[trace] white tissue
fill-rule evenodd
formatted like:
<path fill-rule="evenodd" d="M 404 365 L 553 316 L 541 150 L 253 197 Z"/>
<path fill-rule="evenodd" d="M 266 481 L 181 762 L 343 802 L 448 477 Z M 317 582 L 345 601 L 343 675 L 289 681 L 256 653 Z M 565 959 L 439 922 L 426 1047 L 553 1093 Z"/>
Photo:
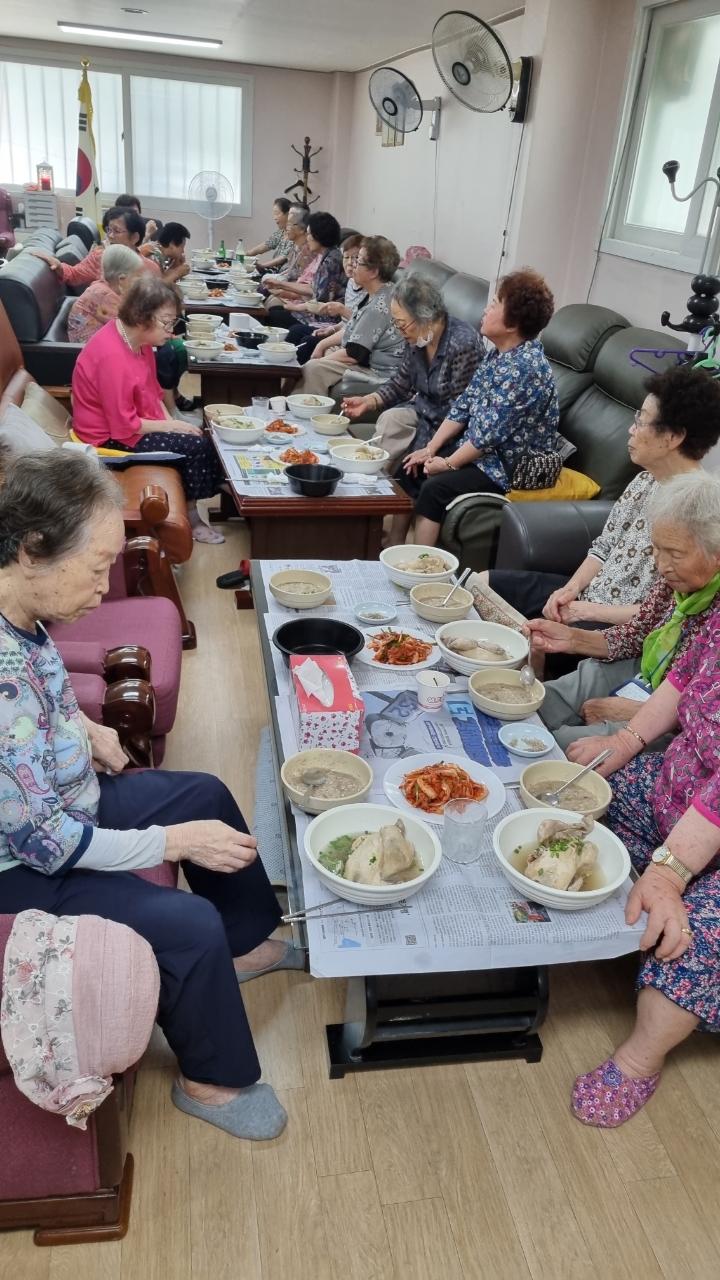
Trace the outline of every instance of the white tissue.
<path fill-rule="evenodd" d="M 325 672 L 312 659 L 308 658 L 302 665 L 294 669 L 294 673 L 298 678 L 306 694 L 317 698 L 321 705 L 327 708 L 332 706 L 335 695 L 333 683 Z"/>

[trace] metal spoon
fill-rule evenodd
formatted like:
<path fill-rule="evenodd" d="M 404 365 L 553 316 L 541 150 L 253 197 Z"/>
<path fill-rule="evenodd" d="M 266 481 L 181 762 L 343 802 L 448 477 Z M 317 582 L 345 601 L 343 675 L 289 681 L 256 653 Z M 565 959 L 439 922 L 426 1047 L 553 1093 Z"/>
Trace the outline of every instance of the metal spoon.
<path fill-rule="evenodd" d="M 306 786 L 306 790 L 301 797 L 299 802 L 300 808 L 308 798 L 312 790 L 321 785 L 327 780 L 327 773 L 319 769 L 309 769 L 302 773 L 300 780 Z"/>
<path fill-rule="evenodd" d="M 612 754 L 612 749 L 607 749 L 600 754 L 576 775 L 563 784 L 554 791 L 544 792 L 535 798 L 553 807 L 558 807 L 560 795 L 572 784 L 577 782 L 590 771 Z"/>
<path fill-rule="evenodd" d="M 531 688 L 537 679 L 533 668 L 528 662 L 520 670 L 520 683 L 523 688 Z"/>
<path fill-rule="evenodd" d="M 471 568 L 467 568 L 463 572 L 446 597 L 442 600 L 439 603 L 436 607 L 445 607 L 454 593 L 463 583 L 471 572 Z"/>

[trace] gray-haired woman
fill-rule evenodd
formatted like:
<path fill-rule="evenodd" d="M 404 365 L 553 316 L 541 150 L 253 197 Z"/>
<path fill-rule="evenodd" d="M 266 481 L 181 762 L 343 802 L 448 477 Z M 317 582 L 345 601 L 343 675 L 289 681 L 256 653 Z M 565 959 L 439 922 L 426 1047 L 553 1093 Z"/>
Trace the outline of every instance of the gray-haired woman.
<path fill-rule="evenodd" d="M 132 282 L 144 269 L 144 262 L 137 252 L 126 245 L 111 244 L 103 252 L 101 263 L 102 278 L 93 281 L 75 301 L 68 315 L 67 326 L 69 341 L 84 344 L 102 327 L 117 316 L 123 295 Z"/>
<path fill-rule="evenodd" d="M 19 457 L 7 470 L 0 493 L 0 729 L 2 740 L 3 799 L 0 808 L 0 913 L 15 914 L 33 907 L 56 915 L 92 914 L 128 925 L 150 943 L 160 968 L 161 984 L 158 1019 L 178 1060 L 179 1071 L 172 1095 L 176 1107 L 240 1137 L 273 1138 L 283 1129 L 287 1116 L 269 1086 L 256 1084 L 261 1073 L 237 984 L 271 969 L 302 967 L 286 943 L 269 939 L 281 919 L 278 904 L 237 804 L 223 782 L 208 774 L 151 770 L 123 773 L 127 761 L 114 731 L 90 722 L 80 711 L 58 651 L 39 620 L 70 623 L 96 609 L 107 589 L 109 570 L 124 544 L 123 496 L 113 478 L 92 459 L 59 451 Z M 149 882 L 133 873 L 181 859 L 190 894 Z"/>
<path fill-rule="evenodd" d="M 589 655 L 574 672 L 545 684 L 546 696 L 540 714 L 564 750 L 581 737 L 616 734 L 659 685 L 678 660 L 687 653 L 715 614 L 720 623 L 720 479 L 699 469 L 658 485 L 647 507 L 654 558 L 658 571 L 657 580 L 635 616 L 628 622 L 600 631 L 583 630 L 540 618 L 525 624 L 534 648 L 542 652 L 564 652 Z"/>
<path fill-rule="evenodd" d="M 382 410 L 377 423 L 382 445 L 391 455 L 385 470 L 395 470 L 395 461 L 409 450 L 423 448 L 445 418 L 453 402 L 468 385 L 483 356 L 483 349 L 479 334 L 471 325 L 448 315 L 441 292 L 437 285 L 418 273 L 403 278 L 396 287 L 390 306 L 395 325 L 407 344 L 398 371 L 377 390 L 366 396 L 345 398 L 342 403 L 342 412 L 353 419 L 372 409 Z"/>

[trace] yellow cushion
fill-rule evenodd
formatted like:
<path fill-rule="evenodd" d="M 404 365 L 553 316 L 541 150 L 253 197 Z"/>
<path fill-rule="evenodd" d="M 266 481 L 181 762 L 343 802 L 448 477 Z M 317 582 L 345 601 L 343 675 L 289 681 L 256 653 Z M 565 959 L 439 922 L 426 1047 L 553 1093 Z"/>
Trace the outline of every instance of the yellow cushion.
<path fill-rule="evenodd" d="M 22 409 L 58 446 L 70 439 L 69 434 L 70 417 L 66 409 L 37 383 L 30 383 L 26 388 L 23 400 Z"/>
<path fill-rule="evenodd" d="M 127 451 L 110 449 L 102 447 L 97 447 L 96 450 L 97 454 L 101 456 L 122 457 L 127 456 Z M 80 439 L 72 428 L 70 430 L 70 439 L 76 443 L 87 443 L 80 440 Z"/>
<path fill-rule="evenodd" d="M 593 499 L 600 491 L 600 486 L 586 475 L 564 467 L 561 471 L 559 478 L 555 485 L 551 488 L 535 490 L 510 490 L 508 497 L 512 502 L 545 501 L 558 501 L 565 500 L 574 501 Z"/>

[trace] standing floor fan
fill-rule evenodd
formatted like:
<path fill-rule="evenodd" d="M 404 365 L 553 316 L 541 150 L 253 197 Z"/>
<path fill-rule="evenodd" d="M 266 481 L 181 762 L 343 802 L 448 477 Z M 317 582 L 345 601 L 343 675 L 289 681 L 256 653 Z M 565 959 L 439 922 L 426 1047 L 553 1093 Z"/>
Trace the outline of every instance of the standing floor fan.
<path fill-rule="evenodd" d="M 213 249 L 213 223 L 228 215 L 232 208 L 234 197 L 233 189 L 229 180 L 219 172 L 203 171 L 194 176 L 189 183 L 188 197 L 196 213 L 208 221 L 208 248 Z"/>

